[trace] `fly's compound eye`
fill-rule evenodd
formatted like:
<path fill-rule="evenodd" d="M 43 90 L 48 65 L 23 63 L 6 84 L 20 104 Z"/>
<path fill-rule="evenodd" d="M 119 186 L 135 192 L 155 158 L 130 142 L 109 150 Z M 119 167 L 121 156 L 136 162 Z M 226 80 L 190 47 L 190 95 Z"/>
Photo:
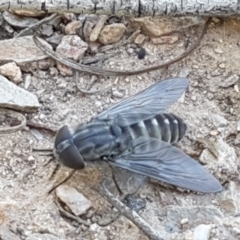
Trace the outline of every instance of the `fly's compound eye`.
<path fill-rule="evenodd" d="M 71 138 L 71 134 L 68 127 L 66 125 L 64 126 L 58 130 L 57 134 L 55 138 L 55 142 L 54 147 L 56 148 L 58 147 L 60 143 L 64 142 L 64 141 L 69 139 Z"/>
<path fill-rule="evenodd" d="M 84 160 L 81 155 L 76 146 L 72 143 L 71 145 L 64 149 L 63 149 L 59 155 L 59 157 L 62 163 L 63 164 L 68 167 L 74 169 L 82 169 L 85 167 L 85 163 Z"/>
<path fill-rule="evenodd" d="M 67 126 L 63 126 L 58 132 L 55 139 L 55 145 L 54 143 L 56 153 L 58 154 L 60 162 L 64 165 L 70 168 L 77 169 L 82 169 L 86 166 L 84 160 L 81 155 L 74 143 L 69 129 Z"/>

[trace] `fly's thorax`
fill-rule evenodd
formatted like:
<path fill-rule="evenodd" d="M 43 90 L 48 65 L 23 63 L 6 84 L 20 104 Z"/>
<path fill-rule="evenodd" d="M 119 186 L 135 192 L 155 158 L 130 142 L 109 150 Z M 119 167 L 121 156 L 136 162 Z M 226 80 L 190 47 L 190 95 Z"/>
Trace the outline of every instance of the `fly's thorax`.
<path fill-rule="evenodd" d="M 124 128 L 124 132 L 129 132 L 130 135 L 132 139 L 136 139 L 140 137 L 151 137 L 156 138 L 162 140 L 166 142 L 175 143 L 182 139 L 186 131 L 187 127 L 183 120 L 177 116 L 173 114 L 167 113 L 163 113 L 165 114 L 159 114 L 154 117 L 150 119 L 145 120 Z"/>
<path fill-rule="evenodd" d="M 81 126 L 81 128 L 76 130 L 72 135 L 74 143 L 79 151 L 83 157 L 85 161 L 94 160 L 113 154 L 117 154 L 119 151 L 119 143 L 121 140 L 122 134 L 122 130 L 119 126 L 103 121 L 93 121 L 83 126 L 85 127 Z"/>

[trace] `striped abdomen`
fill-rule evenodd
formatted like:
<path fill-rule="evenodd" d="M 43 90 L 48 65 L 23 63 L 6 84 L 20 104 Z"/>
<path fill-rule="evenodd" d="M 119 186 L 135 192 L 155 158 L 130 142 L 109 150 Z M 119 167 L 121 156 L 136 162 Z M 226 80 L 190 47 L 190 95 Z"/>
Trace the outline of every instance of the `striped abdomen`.
<path fill-rule="evenodd" d="M 127 133 L 127 132 L 131 135 L 132 139 L 135 139 L 142 136 L 149 137 L 157 138 L 162 140 L 166 142 L 174 143 L 179 141 L 184 135 L 187 128 L 186 124 L 184 123 L 182 119 L 173 114 L 165 113 L 164 114 L 160 114 L 150 119 L 143 121 L 141 121 L 137 123 L 123 129 L 123 132 Z"/>

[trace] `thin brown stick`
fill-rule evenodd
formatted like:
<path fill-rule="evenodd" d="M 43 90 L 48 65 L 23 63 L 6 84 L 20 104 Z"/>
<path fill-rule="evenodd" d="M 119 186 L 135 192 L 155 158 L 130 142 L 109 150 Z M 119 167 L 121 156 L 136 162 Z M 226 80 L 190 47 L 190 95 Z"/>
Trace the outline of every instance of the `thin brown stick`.
<path fill-rule="evenodd" d="M 56 199 L 55 203 L 58 208 L 60 212 L 63 216 L 75 221 L 79 223 L 80 224 L 82 224 L 89 227 L 91 224 L 86 221 L 82 219 L 78 216 L 76 216 L 70 213 L 63 209 L 59 202 Z"/>
<path fill-rule="evenodd" d="M 158 233 L 154 230 L 151 227 L 144 219 L 133 210 L 132 210 L 129 208 L 115 197 L 110 193 L 104 185 L 103 183 L 102 185 L 98 187 L 98 191 L 102 197 L 106 198 L 108 202 L 112 204 L 114 207 L 118 209 L 118 211 L 135 224 L 149 239 L 160 240 L 165 240 L 161 237 L 160 237 Z"/>
<path fill-rule="evenodd" d="M 29 26 L 18 33 L 14 38 L 17 38 L 24 35 L 24 34 L 28 34 L 27 33 L 36 29 L 43 24 L 52 20 L 56 17 L 57 17 L 57 14 L 52 14 L 51 16 L 47 17 L 36 23 Z"/>
<path fill-rule="evenodd" d="M 64 58 L 63 56 L 53 51 L 48 48 L 43 44 L 41 42 L 36 36 L 37 35 L 33 35 L 33 39 L 36 45 L 47 55 L 51 57 L 57 61 L 69 67 L 78 71 L 86 72 L 91 74 L 107 76 L 129 76 L 153 71 L 166 67 L 179 61 L 186 57 L 195 50 L 200 43 L 210 23 L 212 18 L 210 16 L 206 22 L 203 28 L 202 32 L 200 36 L 194 44 L 182 54 L 174 59 L 158 65 L 140 69 L 140 70 L 133 71 L 123 70 L 112 70 L 95 67 L 91 66 L 87 66 L 80 64 L 78 64 L 72 60 Z"/>
<path fill-rule="evenodd" d="M 9 133 L 13 133 L 21 130 L 25 128 L 26 126 L 26 119 L 24 115 L 18 112 L 13 111 L 8 109 L 0 109 L 0 114 L 6 114 L 4 115 L 8 116 L 14 120 L 11 123 L 16 121 L 18 124 L 8 127 L 0 127 L 0 133 L 6 134 Z M 14 119 L 16 118 L 17 120 Z"/>
<path fill-rule="evenodd" d="M 54 135 L 57 133 L 57 130 L 55 130 L 47 126 L 42 124 L 36 123 L 30 121 L 26 121 L 25 126 L 27 126 L 27 127 L 36 129 L 40 130 L 44 130 L 49 132 Z M 18 121 L 12 121 L 11 125 L 14 126 L 19 126 L 17 125 L 21 124 L 21 122 L 17 120 Z M 13 128 L 12 126 L 11 129 Z M 1 129 L 0 131 L 1 133 Z"/>
<path fill-rule="evenodd" d="M 103 61 L 112 57 L 114 57 L 118 55 L 120 55 L 121 52 L 116 52 L 116 53 L 100 54 L 102 55 L 92 56 L 86 56 L 82 58 L 81 63 L 81 64 L 85 65 L 89 65 L 95 63 L 99 61 Z"/>
<path fill-rule="evenodd" d="M 87 95 L 91 95 L 95 94 L 102 93 L 110 91 L 112 86 L 111 85 L 111 84 L 106 87 L 105 88 L 93 91 L 85 90 L 80 87 L 78 81 L 79 76 L 79 72 L 77 70 L 74 75 L 75 80 L 76 84 L 77 87 L 80 92 Z"/>
<path fill-rule="evenodd" d="M 48 191 L 48 194 L 50 194 L 58 187 L 69 180 L 74 174 L 76 171 L 76 169 L 72 170 L 72 172 L 68 175 L 70 176 L 68 176 L 62 181 L 53 187 Z"/>
<path fill-rule="evenodd" d="M 32 128 L 40 130 L 44 130 L 54 135 L 57 133 L 57 130 L 55 130 L 45 125 L 37 123 L 31 122 L 32 121 L 27 121 L 26 126 L 29 126 L 27 127 Z"/>

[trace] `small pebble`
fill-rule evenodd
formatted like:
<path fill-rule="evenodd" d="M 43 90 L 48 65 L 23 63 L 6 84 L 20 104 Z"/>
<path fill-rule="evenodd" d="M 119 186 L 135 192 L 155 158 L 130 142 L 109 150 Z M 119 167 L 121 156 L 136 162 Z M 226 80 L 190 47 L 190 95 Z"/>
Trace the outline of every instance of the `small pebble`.
<path fill-rule="evenodd" d="M 28 158 L 28 162 L 29 160 L 30 162 L 35 160 L 36 159 L 32 156 L 29 156 Z"/>
<path fill-rule="evenodd" d="M 216 48 L 215 51 L 217 53 L 222 54 L 224 51 L 221 49 Z"/>
<path fill-rule="evenodd" d="M 186 218 L 185 218 L 181 220 L 181 225 L 183 225 L 187 223 L 188 223 L 189 220 Z"/>
<path fill-rule="evenodd" d="M 194 94 L 191 98 L 192 101 L 196 101 L 197 99 L 197 98 Z"/>
<path fill-rule="evenodd" d="M 145 41 L 146 37 L 145 35 L 141 34 L 139 34 L 134 41 L 135 44 L 141 44 Z"/>
<path fill-rule="evenodd" d="M 134 51 L 134 49 L 132 48 L 128 48 L 127 52 L 130 54 L 132 54 Z"/>
<path fill-rule="evenodd" d="M 102 105 L 101 101 L 96 101 L 95 104 L 97 108 L 98 106 L 98 108 L 102 106 Z"/>
<path fill-rule="evenodd" d="M 234 90 L 237 92 L 239 92 L 239 88 L 237 84 L 235 85 L 234 86 Z"/>
<path fill-rule="evenodd" d="M 240 132 L 240 121 L 238 121 L 237 124 L 237 131 Z"/>
<path fill-rule="evenodd" d="M 224 63 L 220 63 L 222 64 L 219 64 L 219 66 L 222 70 L 223 69 L 226 67 Z"/>
<path fill-rule="evenodd" d="M 32 75 L 28 74 L 24 76 L 24 88 L 27 89 L 30 87 L 31 83 L 31 76 Z"/>
<path fill-rule="evenodd" d="M 116 90 L 114 91 L 112 92 L 114 93 L 112 93 L 114 97 L 123 98 L 124 95 L 122 95 L 124 94 Z"/>
<path fill-rule="evenodd" d="M 218 131 L 214 130 L 212 131 L 210 131 L 210 135 L 212 136 L 216 136 L 218 133 Z"/>

